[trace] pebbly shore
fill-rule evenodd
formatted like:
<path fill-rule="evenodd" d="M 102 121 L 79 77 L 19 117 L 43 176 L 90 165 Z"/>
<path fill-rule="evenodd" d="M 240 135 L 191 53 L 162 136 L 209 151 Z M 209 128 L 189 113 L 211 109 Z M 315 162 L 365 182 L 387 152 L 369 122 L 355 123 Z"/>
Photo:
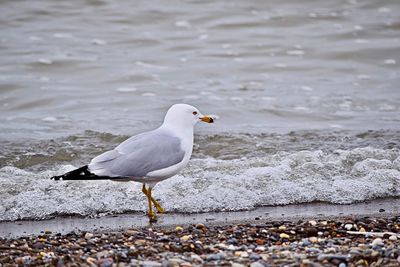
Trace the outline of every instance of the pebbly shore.
<path fill-rule="evenodd" d="M 164 228 L 157 227 L 128 229 L 119 231 L 75 232 L 63 234 L 44 231 L 41 235 L 8 239 L 0 238 L 0 266 L 99 266 L 103 267 L 144 266 L 226 266 L 238 267 L 243 266 L 259 267 L 266 266 L 393 266 L 400 266 L 400 216 L 374 218 L 370 217 L 325 220 L 276 221 L 272 222 L 256 221 L 252 223 L 215 225 L 197 224 Z"/>

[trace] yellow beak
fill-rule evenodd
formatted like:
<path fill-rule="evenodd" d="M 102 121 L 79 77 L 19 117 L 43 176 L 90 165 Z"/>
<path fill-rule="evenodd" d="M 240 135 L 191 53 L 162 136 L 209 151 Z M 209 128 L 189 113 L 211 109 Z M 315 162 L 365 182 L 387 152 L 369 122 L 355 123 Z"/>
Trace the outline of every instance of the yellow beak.
<path fill-rule="evenodd" d="M 208 116 L 203 116 L 205 117 L 201 117 L 200 120 L 204 122 L 211 123 L 215 122 L 214 121 L 214 119 L 212 117 Z"/>

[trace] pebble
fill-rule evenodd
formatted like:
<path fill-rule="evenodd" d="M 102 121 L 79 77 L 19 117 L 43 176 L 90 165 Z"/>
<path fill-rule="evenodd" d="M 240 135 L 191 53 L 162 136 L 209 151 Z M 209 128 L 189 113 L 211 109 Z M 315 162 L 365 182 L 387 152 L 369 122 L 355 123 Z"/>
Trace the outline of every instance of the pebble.
<path fill-rule="evenodd" d="M 372 246 L 384 246 L 384 243 L 382 239 L 380 238 L 375 238 L 372 242 Z"/>
<path fill-rule="evenodd" d="M 309 223 L 311 226 L 316 226 L 317 224 L 318 223 L 314 220 L 310 220 Z"/>
<path fill-rule="evenodd" d="M 264 267 L 264 264 L 263 264 L 259 262 L 254 262 L 250 264 L 250 267 Z"/>
<path fill-rule="evenodd" d="M 1 254 L 0 265 L 38 266 L 45 265 L 72 266 L 100 266 L 104 267 L 149 266 L 183 267 L 198 266 L 233 266 L 237 267 L 250 266 L 338 266 L 342 267 L 367 265 L 372 266 L 399 266 L 400 260 L 397 235 L 400 231 L 400 216 L 391 218 L 364 218 L 348 220 L 327 221 L 269 222 L 258 221 L 251 224 L 219 225 L 197 224 L 169 229 L 129 229 L 119 232 L 75 232 L 65 235 L 50 233 L 39 236 L 16 239 L 0 239 Z M 348 233 L 345 225 L 351 225 L 353 229 L 362 229 L 377 233 L 393 232 L 396 234 L 386 234 L 383 238 L 370 235 L 359 235 Z"/>
<path fill-rule="evenodd" d="M 141 261 L 141 266 L 146 267 L 161 267 L 162 265 L 161 263 L 154 261 L 143 261 L 142 263 Z"/>
<path fill-rule="evenodd" d="M 285 233 L 281 233 L 280 236 L 280 238 L 285 239 L 289 239 L 290 236 L 289 235 Z"/>
<path fill-rule="evenodd" d="M 221 260 L 225 259 L 225 255 L 221 253 L 214 253 L 216 254 L 211 254 L 207 256 L 207 260 L 210 261 L 217 260 Z"/>
<path fill-rule="evenodd" d="M 350 231 L 353 227 L 353 225 L 351 224 L 347 224 L 344 226 L 346 230 Z"/>
<path fill-rule="evenodd" d="M 315 243 L 319 241 L 318 240 L 317 237 L 310 237 L 309 240 L 311 243 Z"/>
<path fill-rule="evenodd" d="M 86 239 L 91 239 L 94 235 L 91 233 L 87 232 L 84 237 Z"/>
<path fill-rule="evenodd" d="M 181 237 L 180 240 L 184 242 L 189 241 L 187 240 L 191 239 L 191 235 L 185 235 Z"/>
<path fill-rule="evenodd" d="M 199 223 L 194 226 L 198 229 L 204 229 L 205 227 L 205 225 L 201 223 Z"/>

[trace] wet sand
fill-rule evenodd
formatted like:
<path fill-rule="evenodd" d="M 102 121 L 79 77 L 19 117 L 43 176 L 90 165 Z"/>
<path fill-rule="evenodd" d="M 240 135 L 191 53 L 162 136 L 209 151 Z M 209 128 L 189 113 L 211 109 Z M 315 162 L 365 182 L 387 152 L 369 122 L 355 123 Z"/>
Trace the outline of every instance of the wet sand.
<path fill-rule="evenodd" d="M 240 223 L 256 223 L 262 221 L 289 220 L 329 218 L 340 218 L 356 216 L 384 217 L 400 215 L 400 199 L 380 199 L 372 201 L 348 205 L 339 205 L 324 203 L 314 203 L 267 207 L 260 207 L 254 210 L 249 211 L 229 212 L 194 213 L 190 214 L 174 213 L 168 213 L 160 215 L 156 224 L 150 225 L 146 216 L 142 213 L 116 215 L 93 218 L 69 217 L 59 217 L 51 220 L 29 221 L 0 222 L 0 237 L 9 238 L 41 234 L 45 231 L 56 233 L 66 234 L 73 231 L 114 231 L 126 229 L 132 227 L 138 228 L 153 227 L 165 227 L 189 225 L 195 223 L 219 224 Z"/>
<path fill-rule="evenodd" d="M 400 224 L 399 199 L 386 199 L 350 205 L 337 205 L 318 203 L 272 207 L 264 207 L 251 211 L 196 214 L 165 214 L 153 225 L 148 224 L 145 216 L 141 214 L 110 216 L 99 218 L 59 218 L 52 220 L 34 221 L 4 222 L 0 224 L 1 233 L 0 242 L 0 266 L 16 265 L 35 266 L 41 265 L 54 266 L 221 266 L 249 267 L 274 266 L 400 266 Z"/>

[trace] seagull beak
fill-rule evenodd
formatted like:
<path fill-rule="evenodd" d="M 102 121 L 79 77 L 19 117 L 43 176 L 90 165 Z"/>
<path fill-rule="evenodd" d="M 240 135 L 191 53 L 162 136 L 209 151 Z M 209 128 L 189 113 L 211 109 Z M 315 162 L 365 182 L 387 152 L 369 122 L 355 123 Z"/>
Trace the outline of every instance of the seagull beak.
<path fill-rule="evenodd" d="M 200 118 L 201 121 L 209 123 L 213 123 L 214 121 L 214 119 L 210 116 L 204 116 Z"/>

